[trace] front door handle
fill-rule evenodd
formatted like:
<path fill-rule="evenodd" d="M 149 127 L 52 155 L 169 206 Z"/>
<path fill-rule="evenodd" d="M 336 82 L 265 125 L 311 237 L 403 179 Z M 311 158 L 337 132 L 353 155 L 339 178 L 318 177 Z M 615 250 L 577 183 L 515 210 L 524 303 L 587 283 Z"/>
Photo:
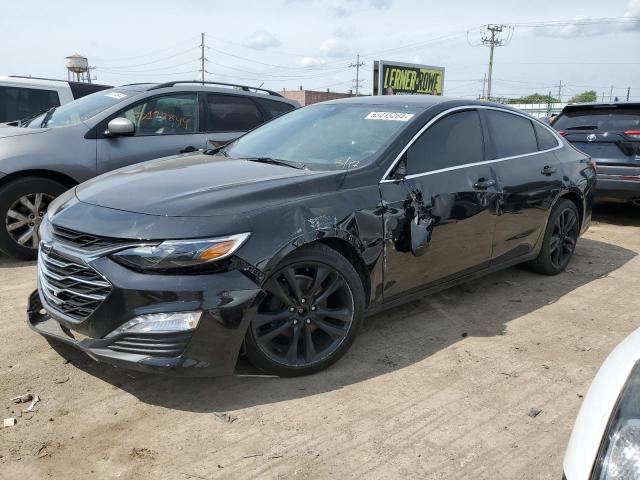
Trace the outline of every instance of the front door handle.
<path fill-rule="evenodd" d="M 189 153 L 193 152 L 197 150 L 195 147 L 191 146 L 188 146 L 179 151 L 179 153 Z"/>
<path fill-rule="evenodd" d="M 473 187 L 478 190 L 485 190 L 495 185 L 495 180 L 491 179 L 480 178 L 477 182 L 473 184 Z"/>
<path fill-rule="evenodd" d="M 546 165 L 548 166 L 544 166 L 541 172 L 541 174 L 549 176 L 556 172 L 556 169 L 557 168 Z"/>

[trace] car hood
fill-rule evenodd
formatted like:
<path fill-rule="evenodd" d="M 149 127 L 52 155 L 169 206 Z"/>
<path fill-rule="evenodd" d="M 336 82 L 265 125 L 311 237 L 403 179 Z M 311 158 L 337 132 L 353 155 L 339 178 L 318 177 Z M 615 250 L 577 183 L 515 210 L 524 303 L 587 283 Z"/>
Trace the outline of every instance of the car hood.
<path fill-rule="evenodd" d="M 46 132 L 50 130 L 49 128 L 36 129 L 30 128 L 24 128 L 12 126 L 4 124 L 0 124 L 0 138 L 4 138 L 37 134 Z"/>
<path fill-rule="evenodd" d="M 107 173 L 82 184 L 75 191 L 79 201 L 93 205 L 149 215 L 180 217 L 202 217 L 258 211 L 270 205 L 284 203 L 300 197 L 337 189 L 345 171 L 319 172 L 256 162 L 199 154 L 189 154 L 146 162 Z"/>

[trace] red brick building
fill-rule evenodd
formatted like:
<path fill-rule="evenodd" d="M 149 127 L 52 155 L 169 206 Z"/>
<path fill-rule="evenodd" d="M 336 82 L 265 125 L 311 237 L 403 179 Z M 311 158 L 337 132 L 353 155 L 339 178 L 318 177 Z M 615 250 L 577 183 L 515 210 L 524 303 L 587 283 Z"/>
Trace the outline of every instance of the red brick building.
<path fill-rule="evenodd" d="M 303 90 L 302 88 L 298 90 L 283 90 L 279 92 L 286 98 L 297 101 L 303 106 L 325 101 L 350 97 L 354 96 L 352 92 L 346 93 L 342 93 L 326 91 Z"/>

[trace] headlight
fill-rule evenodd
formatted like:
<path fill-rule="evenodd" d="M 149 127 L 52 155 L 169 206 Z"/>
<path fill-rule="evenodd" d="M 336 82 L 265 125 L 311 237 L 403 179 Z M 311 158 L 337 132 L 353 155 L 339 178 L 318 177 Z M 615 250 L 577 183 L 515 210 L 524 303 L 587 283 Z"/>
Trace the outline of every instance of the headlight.
<path fill-rule="evenodd" d="M 112 255 L 113 259 L 124 265 L 139 270 L 154 270 L 158 271 L 196 267 L 205 265 L 228 257 L 240 248 L 250 235 L 248 232 L 229 236 L 211 239 L 179 240 L 171 240 L 163 242 L 156 246 L 140 246 L 121 251 Z"/>
<path fill-rule="evenodd" d="M 634 479 L 640 478 L 640 361 L 634 367 L 619 398 L 615 409 L 611 417 L 607 431 L 604 437 L 592 476 L 592 480 L 611 480 Z"/>

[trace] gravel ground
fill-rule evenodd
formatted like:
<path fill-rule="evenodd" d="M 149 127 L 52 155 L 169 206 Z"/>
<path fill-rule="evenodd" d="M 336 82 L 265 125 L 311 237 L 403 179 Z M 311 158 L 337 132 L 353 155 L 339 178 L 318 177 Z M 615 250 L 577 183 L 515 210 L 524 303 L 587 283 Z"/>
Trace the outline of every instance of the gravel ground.
<path fill-rule="evenodd" d="M 25 326 L 25 300 L 34 287 L 35 266 L 0 258 L 0 406 L 4 418 L 17 416 L 18 424 L 0 430 L 0 478 L 110 479 L 381 478 L 559 479 L 562 474 L 562 459 L 575 416 L 592 378 L 609 351 L 640 324 L 640 209 L 608 206 L 597 208 L 594 224 L 580 242 L 566 274 L 546 278 L 515 267 L 370 318 L 351 351 L 329 371 L 299 379 L 257 378 L 176 379 L 145 375 L 98 364 L 69 349 L 57 351 Z M 20 413 L 24 405 L 15 405 L 8 399 L 28 391 L 42 398 L 34 413 Z M 531 407 L 542 411 L 534 418 L 527 415 Z"/>

